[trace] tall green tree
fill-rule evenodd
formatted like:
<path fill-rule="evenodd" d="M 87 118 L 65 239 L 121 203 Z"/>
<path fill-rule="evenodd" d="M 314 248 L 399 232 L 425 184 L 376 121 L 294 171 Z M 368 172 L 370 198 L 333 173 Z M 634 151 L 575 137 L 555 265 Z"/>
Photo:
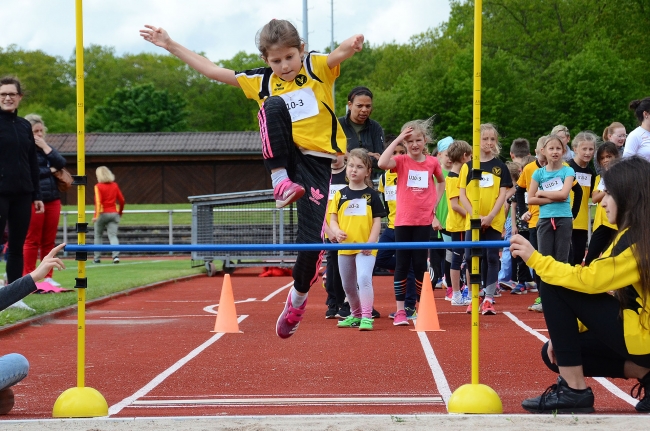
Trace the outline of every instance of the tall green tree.
<path fill-rule="evenodd" d="M 167 90 L 156 90 L 153 84 L 144 84 L 116 90 L 112 96 L 108 97 L 102 105 L 97 108 L 87 122 L 87 130 L 99 132 L 158 132 L 181 131 L 186 130 L 186 119 L 187 113 L 184 109 L 187 104 L 186 100 L 178 96 L 171 96 Z"/>

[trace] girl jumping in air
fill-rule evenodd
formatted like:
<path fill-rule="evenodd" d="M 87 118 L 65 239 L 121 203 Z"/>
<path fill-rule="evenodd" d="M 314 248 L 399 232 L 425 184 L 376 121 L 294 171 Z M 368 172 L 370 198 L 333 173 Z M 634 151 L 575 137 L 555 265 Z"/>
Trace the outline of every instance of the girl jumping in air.
<path fill-rule="evenodd" d="M 246 97 L 257 101 L 260 106 L 259 120 L 264 162 L 271 175 L 276 205 L 279 209 L 296 201 L 298 216 L 297 243 L 322 243 L 322 230 L 325 217 L 332 159 L 346 151 L 346 137 L 334 113 L 333 85 L 340 72 L 340 63 L 362 49 L 364 38 L 361 34 L 353 36 L 342 43 L 328 55 L 305 51 L 305 45 L 294 26 L 289 21 L 273 19 L 257 33 L 256 42 L 262 58 L 269 67 L 237 72 L 218 66 L 207 58 L 191 51 L 172 39 L 164 29 L 148 25 L 139 32 L 144 39 L 165 49 L 208 78 L 241 88 Z M 282 338 L 288 338 L 295 332 L 302 320 L 310 287 L 317 280 L 322 254 L 318 251 L 300 251 L 293 269 L 294 286 L 290 291 L 284 308 L 276 323 L 276 334 Z"/>
<path fill-rule="evenodd" d="M 378 162 L 380 169 L 390 169 L 397 173 L 397 206 L 399 210 L 396 215 L 395 224 L 395 242 L 425 242 L 429 240 L 431 226 L 439 230 L 441 226 L 435 215 L 436 206 L 445 189 L 445 181 L 440 164 L 436 158 L 425 154 L 427 142 L 431 140 L 430 133 L 431 119 L 427 120 L 417 120 L 406 123 L 402 128 L 401 134 L 384 150 Z M 397 326 L 409 325 L 405 308 L 405 299 L 407 276 L 411 264 L 415 273 L 417 297 L 420 296 L 424 274 L 427 270 L 427 249 L 408 250 L 399 248 L 396 252 L 396 266 L 394 276 L 394 285 L 397 310 L 394 316 L 393 324 Z M 404 142 L 407 150 L 407 155 L 392 155 L 399 142 Z M 434 176 L 438 183 L 433 181 Z"/>
<path fill-rule="evenodd" d="M 372 160 L 366 149 L 355 148 L 349 154 L 346 171 L 349 184 L 336 192 L 328 208 L 330 216 L 330 227 L 337 241 L 341 243 L 377 243 L 381 228 L 381 219 L 386 213 L 378 193 L 372 187 Z M 338 257 L 339 269 L 344 290 L 350 304 L 351 314 L 338 323 L 338 327 L 357 327 L 363 331 L 373 330 L 372 314 L 374 297 L 372 281 L 372 276 L 377 250 L 340 250 Z"/>

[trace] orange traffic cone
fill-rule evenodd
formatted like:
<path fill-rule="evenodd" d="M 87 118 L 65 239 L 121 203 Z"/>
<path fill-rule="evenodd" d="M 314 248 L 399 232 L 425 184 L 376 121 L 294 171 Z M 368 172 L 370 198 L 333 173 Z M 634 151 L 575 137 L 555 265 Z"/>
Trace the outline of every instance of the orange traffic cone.
<path fill-rule="evenodd" d="M 445 331 L 440 328 L 435 301 L 430 277 L 427 271 L 424 276 L 419 308 L 414 330 L 419 332 L 430 331 Z"/>
<path fill-rule="evenodd" d="M 225 274 L 223 283 L 217 315 L 215 326 L 212 332 L 225 333 L 240 333 L 238 325 L 237 316 L 230 278 L 230 274 Z"/>

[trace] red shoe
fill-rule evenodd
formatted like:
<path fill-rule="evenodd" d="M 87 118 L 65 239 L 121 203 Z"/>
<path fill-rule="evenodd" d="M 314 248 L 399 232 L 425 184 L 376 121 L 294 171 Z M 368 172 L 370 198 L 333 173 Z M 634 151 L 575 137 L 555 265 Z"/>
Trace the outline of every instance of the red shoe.
<path fill-rule="evenodd" d="M 496 314 L 496 310 L 494 308 L 493 303 L 489 299 L 485 299 L 482 304 L 481 307 L 481 311 L 482 315 L 494 315 Z"/>

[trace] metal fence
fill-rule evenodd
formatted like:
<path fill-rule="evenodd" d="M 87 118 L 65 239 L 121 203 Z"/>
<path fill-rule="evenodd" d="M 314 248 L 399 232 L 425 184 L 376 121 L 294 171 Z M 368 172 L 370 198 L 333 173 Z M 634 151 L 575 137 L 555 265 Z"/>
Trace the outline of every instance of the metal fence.
<path fill-rule="evenodd" d="M 294 205 L 281 209 L 276 209 L 272 190 L 257 191 L 214 195 L 192 196 L 188 198 L 192 204 L 192 244 L 275 244 L 294 243 L 297 232 L 297 215 Z M 292 266 L 298 252 L 282 251 L 256 251 L 226 252 L 194 251 L 192 255 L 192 261 L 204 261 L 209 276 L 215 273 L 214 261 L 222 261 L 224 272 L 232 272 L 236 267 L 269 266 Z"/>

